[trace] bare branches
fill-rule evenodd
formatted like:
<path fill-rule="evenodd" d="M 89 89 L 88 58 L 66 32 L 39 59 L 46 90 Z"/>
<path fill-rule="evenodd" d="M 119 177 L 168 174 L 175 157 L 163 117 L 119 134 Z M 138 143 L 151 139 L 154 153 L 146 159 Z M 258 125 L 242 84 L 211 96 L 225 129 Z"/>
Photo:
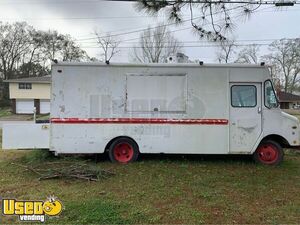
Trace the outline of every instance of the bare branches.
<path fill-rule="evenodd" d="M 145 63 L 161 63 L 166 61 L 167 57 L 180 51 L 182 44 L 169 32 L 164 24 L 161 24 L 154 29 L 149 28 L 142 33 L 140 37 L 139 46 L 133 49 L 133 53 L 132 57 L 134 61 Z"/>
<path fill-rule="evenodd" d="M 120 52 L 120 50 L 118 50 L 118 47 L 120 43 L 120 41 L 116 39 L 112 36 L 109 34 L 102 36 L 101 35 L 99 31 L 95 31 L 94 34 L 96 35 L 98 44 L 101 48 L 103 52 L 102 54 L 104 62 L 109 62 L 113 56 L 114 56 Z"/>
<path fill-rule="evenodd" d="M 30 39 L 28 32 L 28 30 L 32 28 L 25 23 L 16 23 L 12 25 L 6 24 L 0 24 L 0 69 L 2 72 L 3 79 L 7 79 L 12 76 L 13 70 L 18 62 L 20 62 L 23 56 L 27 53 L 31 46 Z"/>
<path fill-rule="evenodd" d="M 80 179 L 90 181 L 98 181 L 101 179 L 105 179 L 116 174 L 108 170 L 100 169 L 96 167 L 92 167 L 92 166 L 88 164 L 76 163 L 67 163 L 61 162 L 57 163 L 53 162 L 54 163 L 48 162 L 50 163 L 45 163 L 41 166 L 42 165 L 33 166 L 35 167 L 30 166 L 13 163 L 12 164 L 23 168 L 34 173 L 39 176 L 39 180 L 53 179 L 57 178 L 76 179 Z"/>
<path fill-rule="evenodd" d="M 235 40 L 223 40 L 225 41 L 221 41 L 219 45 L 219 49 L 217 53 L 217 59 L 219 63 L 227 63 L 231 62 L 233 57 L 236 52 L 237 45 L 236 44 Z"/>
<path fill-rule="evenodd" d="M 66 61 L 79 61 L 88 57 L 87 56 L 86 52 L 80 48 L 70 36 L 60 34 L 55 31 L 45 31 L 37 30 L 23 22 L 18 22 L 13 24 L 4 24 L 0 23 L 0 79 L 9 79 L 15 77 L 41 76 L 46 75 L 49 71 L 49 67 L 51 60 L 56 59 Z"/>
<path fill-rule="evenodd" d="M 65 61 L 80 61 L 83 59 L 88 57 L 86 52 L 79 47 L 71 37 L 72 36 L 66 35 L 63 40 L 62 43 L 61 50 L 62 60 Z"/>
<path fill-rule="evenodd" d="M 240 63 L 257 64 L 259 63 L 259 51 L 260 49 L 258 45 L 254 44 L 253 44 L 244 48 L 238 53 L 237 60 L 234 62 Z"/>
<path fill-rule="evenodd" d="M 269 49 L 271 53 L 264 56 L 264 59 L 268 61 L 272 65 L 272 72 L 278 79 L 283 80 L 284 86 L 284 91 L 287 92 L 293 93 L 298 84 L 299 80 L 300 72 L 300 38 L 292 40 L 282 39 L 283 40 L 273 42 L 270 46 Z"/>

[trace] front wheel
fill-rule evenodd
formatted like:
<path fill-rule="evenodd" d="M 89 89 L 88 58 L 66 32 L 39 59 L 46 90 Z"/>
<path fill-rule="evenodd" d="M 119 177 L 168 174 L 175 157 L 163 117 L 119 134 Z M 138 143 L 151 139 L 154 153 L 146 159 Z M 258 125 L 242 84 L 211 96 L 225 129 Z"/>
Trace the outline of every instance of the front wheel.
<path fill-rule="evenodd" d="M 127 163 L 132 162 L 137 160 L 139 153 L 138 145 L 131 139 L 127 138 L 118 138 L 110 145 L 109 152 L 109 157 L 112 162 Z"/>
<path fill-rule="evenodd" d="M 262 164 L 267 165 L 279 165 L 283 160 L 284 153 L 282 147 L 276 142 L 269 140 L 267 141 L 263 141 L 258 147 L 253 156 L 255 161 Z"/>

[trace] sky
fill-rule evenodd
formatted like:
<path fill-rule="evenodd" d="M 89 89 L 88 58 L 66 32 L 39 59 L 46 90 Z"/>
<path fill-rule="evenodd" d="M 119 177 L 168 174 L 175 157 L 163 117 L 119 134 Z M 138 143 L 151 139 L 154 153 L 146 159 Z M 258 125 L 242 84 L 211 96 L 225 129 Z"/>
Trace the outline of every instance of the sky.
<path fill-rule="evenodd" d="M 134 3 L 124 2 L 110 2 L 98 0 L 0 0 L 0 21 L 11 23 L 17 21 L 24 21 L 38 29 L 45 30 L 56 30 L 64 34 L 70 34 L 82 48 L 86 50 L 90 56 L 98 57 L 102 53 L 95 43 L 94 35 L 93 34 L 95 30 L 101 31 L 105 36 L 108 31 L 112 34 L 118 34 L 147 28 L 149 26 L 155 26 L 160 22 L 168 23 L 164 11 L 156 17 L 151 16 L 139 11 L 134 7 Z M 230 36 L 234 37 L 240 44 L 249 44 L 253 43 L 262 44 L 268 44 L 275 39 L 300 37 L 300 4 L 291 7 L 287 7 L 279 9 L 269 5 L 260 8 L 247 19 L 236 15 L 236 21 L 235 28 Z M 168 28 L 177 39 L 187 46 L 183 48 L 183 52 L 192 60 L 200 60 L 206 62 L 215 62 L 217 47 L 194 47 L 202 45 L 213 45 L 205 40 L 200 40 L 193 30 L 188 22 L 175 26 L 168 26 Z M 130 34 L 116 36 L 122 43 L 120 46 L 126 47 L 136 45 L 140 34 L 138 31 Z M 130 60 L 130 53 L 133 50 L 129 48 L 121 48 L 119 53 L 112 61 L 127 62 Z M 267 45 L 262 45 L 261 50 L 261 55 L 268 53 Z M 182 14 L 188 17 L 188 10 Z"/>

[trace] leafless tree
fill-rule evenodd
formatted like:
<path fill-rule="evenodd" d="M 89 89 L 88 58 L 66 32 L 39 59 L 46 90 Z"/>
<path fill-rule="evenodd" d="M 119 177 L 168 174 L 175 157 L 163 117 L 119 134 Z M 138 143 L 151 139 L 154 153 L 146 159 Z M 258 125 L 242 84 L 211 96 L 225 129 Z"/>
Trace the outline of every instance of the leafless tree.
<path fill-rule="evenodd" d="M 144 31 L 140 36 L 139 45 L 134 47 L 133 52 L 131 57 L 135 61 L 142 63 L 164 63 L 169 56 L 178 52 L 182 50 L 182 43 L 180 42 L 169 32 L 164 24 L 161 24 L 155 28 L 148 27 L 148 29 Z"/>
<path fill-rule="evenodd" d="M 84 59 L 88 58 L 87 53 L 79 47 L 69 35 L 65 35 L 67 36 L 64 36 L 64 39 L 62 43 L 61 52 L 62 60 L 65 61 L 80 61 Z"/>
<path fill-rule="evenodd" d="M 98 31 L 95 30 L 94 34 L 95 34 L 97 38 L 97 42 L 100 47 L 101 47 L 102 53 L 103 58 L 102 58 L 105 62 L 109 62 L 112 58 L 114 56 L 120 52 L 120 50 L 118 50 L 118 46 L 119 46 L 121 42 L 115 38 L 110 34 L 103 35 Z"/>
<path fill-rule="evenodd" d="M 144 11 L 150 14 L 157 14 L 164 10 L 168 16 L 169 20 L 175 23 L 180 23 L 190 21 L 191 25 L 198 34 L 200 38 L 204 38 L 215 41 L 222 41 L 226 39 L 227 33 L 232 31 L 234 29 L 236 21 L 241 19 L 241 17 L 249 18 L 249 15 L 267 2 L 261 1 L 231 1 L 201 0 L 159 0 L 161 1 L 153 0 L 139 0 L 136 4 L 137 11 Z M 273 4 L 279 6 L 284 3 L 282 0 L 278 0 L 267 4 Z M 190 18 L 186 19 L 183 19 L 183 15 L 188 10 L 190 13 Z"/>
<path fill-rule="evenodd" d="M 66 61 L 78 61 L 84 59 L 86 56 L 86 52 L 82 50 L 79 46 L 77 46 L 71 37 L 67 35 L 58 34 L 56 31 L 41 31 L 35 29 L 24 22 L 20 22 L 12 24 L 4 24 L 0 23 L 0 70 L 2 79 L 7 79 L 19 76 L 34 76 L 45 75 L 49 69 L 49 67 L 51 60 L 56 59 Z"/>
<path fill-rule="evenodd" d="M 37 31 L 38 34 L 40 38 L 39 48 L 37 48 L 41 51 L 40 55 L 44 56 L 46 60 L 53 60 L 55 59 L 65 61 L 79 61 L 83 60 L 87 57 L 87 53 L 78 46 L 75 42 L 70 35 L 66 35 L 60 34 L 56 31 Z"/>
<path fill-rule="evenodd" d="M 12 25 L 8 24 L 0 24 L 0 61 L 1 59 L 0 66 L 0 70 L 2 73 L 2 79 L 8 79 L 11 77 L 17 63 L 20 62 L 22 56 L 29 51 L 31 45 L 30 41 L 30 37 L 28 34 L 28 29 L 31 29 L 24 23 L 16 23 Z"/>
<path fill-rule="evenodd" d="M 277 79 L 283 80 L 284 87 L 284 91 L 287 92 L 293 93 L 300 80 L 300 38 L 296 39 L 283 39 L 276 41 L 271 44 L 269 48 L 270 54 L 266 55 L 263 57 L 268 63 L 272 65 L 272 72 Z"/>
<path fill-rule="evenodd" d="M 221 63 L 228 63 L 232 61 L 234 54 L 235 56 L 237 46 L 235 40 L 233 39 L 234 40 L 229 40 L 221 41 L 219 44 L 219 48 L 216 53 L 218 62 Z"/>
<path fill-rule="evenodd" d="M 258 64 L 259 62 L 259 46 L 255 44 L 252 44 L 244 48 L 240 51 L 239 52 L 237 56 L 237 60 L 235 62 L 239 63 L 252 64 Z"/>
<path fill-rule="evenodd" d="M 50 70 L 50 63 L 52 59 L 55 59 L 67 61 L 78 61 L 87 57 L 85 52 L 78 46 L 75 43 L 71 37 L 67 35 L 61 35 L 54 31 L 41 31 L 35 29 L 24 22 L 19 22 L 11 24 L 7 23 L 0 23 L 0 86 L 5 88 L 3 96 L 8 100 L 8 86 L 2 83 L 3 80 L 19 77 L 40 76 L 48 74 Z"/>

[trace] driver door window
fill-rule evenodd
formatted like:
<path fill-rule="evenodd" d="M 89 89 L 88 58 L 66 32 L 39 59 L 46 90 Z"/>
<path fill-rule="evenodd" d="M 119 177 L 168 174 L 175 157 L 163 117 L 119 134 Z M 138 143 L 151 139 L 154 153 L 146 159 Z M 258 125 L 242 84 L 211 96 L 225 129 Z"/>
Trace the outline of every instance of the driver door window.
<path fill-rule="evenodd" d="M 252 85 L 233 85 L 231 88 L 231 101 L 232 107 L 255 107 L 257 104 L 257 93 L 256 86 Z"/>

